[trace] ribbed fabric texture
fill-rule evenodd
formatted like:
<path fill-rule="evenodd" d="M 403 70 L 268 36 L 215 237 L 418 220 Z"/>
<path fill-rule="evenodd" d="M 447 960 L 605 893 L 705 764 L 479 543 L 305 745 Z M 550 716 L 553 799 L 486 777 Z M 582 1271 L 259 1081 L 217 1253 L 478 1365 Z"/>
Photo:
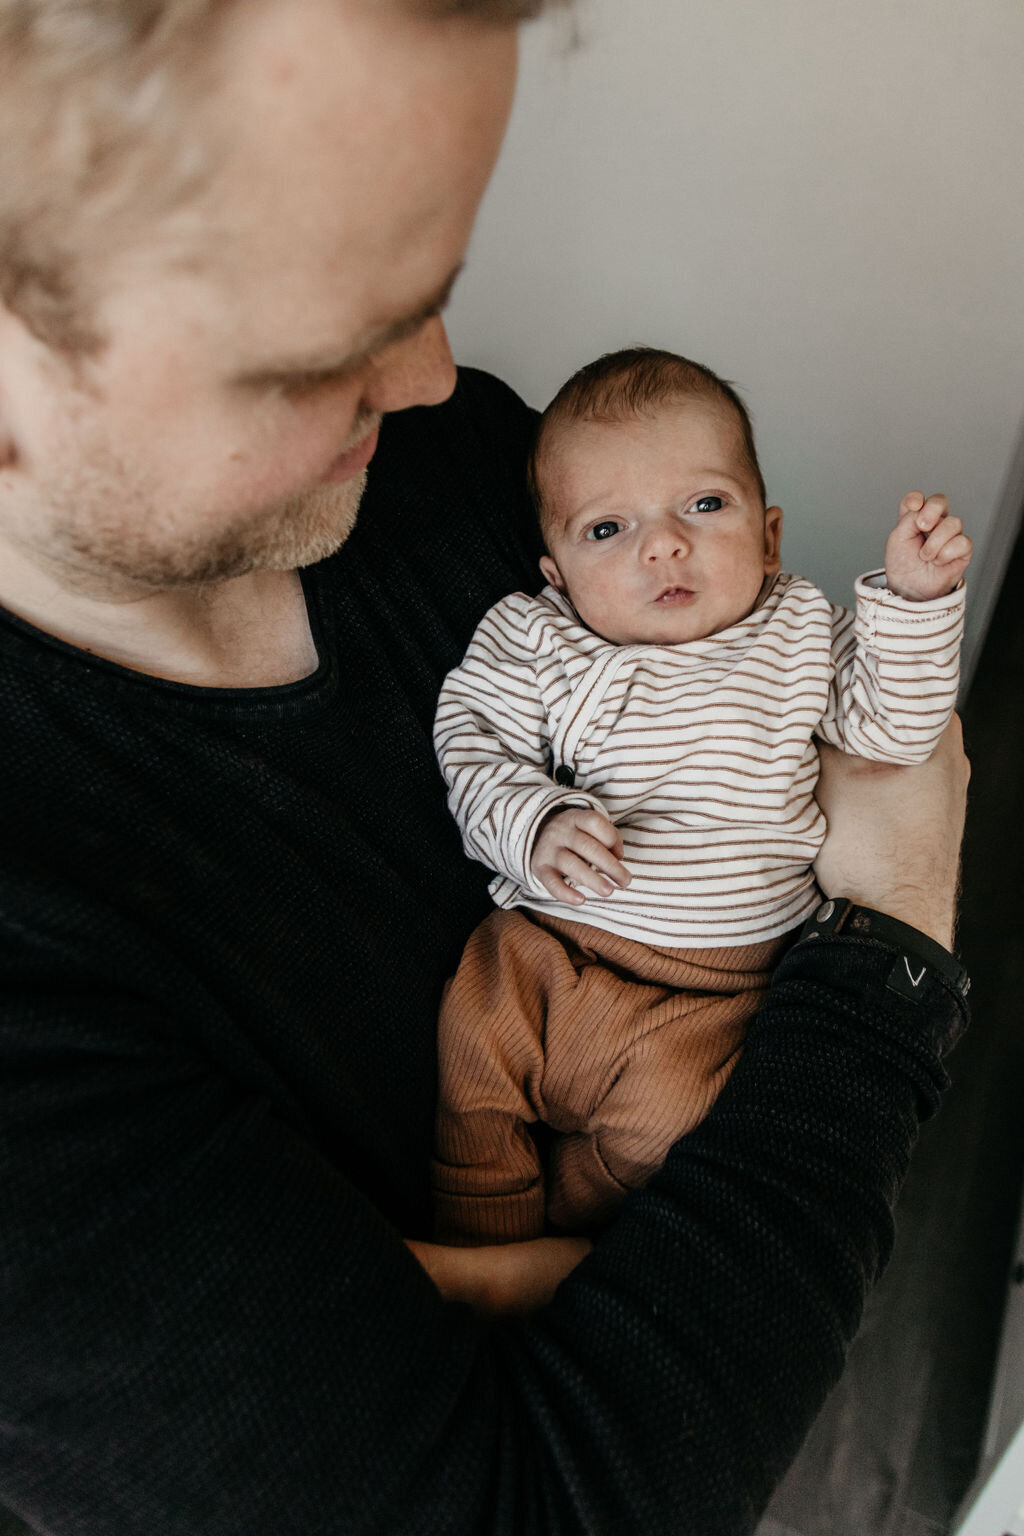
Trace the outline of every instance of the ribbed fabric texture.
<path fill-rule="evenodd" d="M 629 1188 L 639 1187 L 661 1165 L 671 1145 L 703 1120 L 736 1063 L 748 1023 L 766 994 L 783 941 L 727 949 L 689 950 L 652 947 L 586 925 L 521 911 L 497 911 L 474 932 L 442 1004 L 439 1026 L 439 1112 L 434 1171 L 437 1240 L 458 1244 L 516 1241 L 542 1235 L 548 1222 L 561 1229 L 589 1231 L 609 1221 Z M 539 1122 L 556 1131 L 543 1161 L 530 1129 Z"/>
<path fill-rule="evenodd" d="M 817 896 L 810 868 L 824 838 L 825 821 L 813 797 L 818 768 L 815 737 L 874 760 L 909 764 L 928 758 L 957 700 L 964 590 L 930 602 L 910 603 L 877 586 L 877 573 L 858 581 L 856 619 L 803 578 L 778 576 L 760 606 L 738 624 L 703 640 L 674 645 L 613 645 L 586 629 L 565 597 L 549 586 L 537 598 L 515 592 L 483 618 L 462 664 L 444 682 L 435 729 L 437 750 L 467 852 L 499 874 L 490 889 L 498 907 L 524 906 L 573 920 L 577 909 L 550 896 L 529 869 L 536 832 L 552 809 L 585 803 L 604 810 L 622 833 L 632 884 L 606 897 L 587 895 L 586 923 L 632 939 L 686 946 L 746 944 L 780 936 L 810 915 Z"/>
<path fill-rule="evenodd" d="M 503 385 L 470 372 L 449 404 L 386 420 L 359 524 L 348 546 L 304 578 L 322 666 L 306 683 L 259 691 L 206 691 L 157 682 L 64 647 L 12 619 L 0 619 L 2 840 L 0 899 L 0 1500 L 51 1536 L 675 1536 L 737 1536 L 748 1531 L 838 1370 L 868 1287 L 889 1252 L 892 1206 L 919 1118 L 934 1108 L 946 1079 L 939 1061 L 963 1026 L 962 1005 L 929 973 L 916 1006 L 886 989 L 893 953 L 850 938 L 792 950 L 713 1111 L 623 1212 L 543 1316 L 494 1327 L 441 1300 L 400 1239 L 429 1233 L 437 1004 L 471 930 L 487 913 L 486 875 L 463 856 L 431 748 L 439 686 L 490 604 L 531 580 L 538 549 L 521 485 L 532 416 Z"/>

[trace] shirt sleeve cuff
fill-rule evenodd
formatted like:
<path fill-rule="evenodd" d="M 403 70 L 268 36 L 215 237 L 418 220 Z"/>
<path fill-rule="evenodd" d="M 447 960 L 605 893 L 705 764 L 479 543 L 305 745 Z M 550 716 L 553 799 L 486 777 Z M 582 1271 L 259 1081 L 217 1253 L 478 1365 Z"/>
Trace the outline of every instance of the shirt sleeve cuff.
<path fill-rule="evenodd" d="M 965 586 L 963 581 L 950 593 L 938 598 L 920 601 L 901 597 L 887 589 L 884 569 L 860 576 L 855 583 L 858 632 L 865 641 L 912 635 L 916 638 L 932 635 L 946 638 L 950 643 L 958 638 L 965 607 Z"/>

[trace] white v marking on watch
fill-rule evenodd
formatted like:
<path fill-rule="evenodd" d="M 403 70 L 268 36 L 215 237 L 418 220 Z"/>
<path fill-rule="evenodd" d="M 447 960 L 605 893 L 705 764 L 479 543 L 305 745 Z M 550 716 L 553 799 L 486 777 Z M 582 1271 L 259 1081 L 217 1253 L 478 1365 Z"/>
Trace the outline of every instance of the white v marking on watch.
<path fill-rule="evenodd" d="M 918 976 L 915 978 L 910 968 L 908 956 L 904 956 L 904 963 L 908 977 L 915 988 L 920 985 L 926 970 L 926 966 L 922 966 Z"/>

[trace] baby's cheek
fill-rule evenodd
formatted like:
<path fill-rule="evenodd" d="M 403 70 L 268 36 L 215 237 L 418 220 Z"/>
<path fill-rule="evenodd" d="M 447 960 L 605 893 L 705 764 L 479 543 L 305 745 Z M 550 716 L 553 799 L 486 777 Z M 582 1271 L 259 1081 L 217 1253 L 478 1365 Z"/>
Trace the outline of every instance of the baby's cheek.
<path fill-rule="evenodd" d="M 570 597 L 584 623 L 596 633 L 616 643 L 623 643 L 635 620 L 635 610 L 641 598 L 628 581 L 602 576 L 589 579 L 585 587 L 570 588 Z"/>
<path fill-rule="evenodd" d="M 745 595 L 753 584 L 759 587 L 764 575 L 765 551 L 763 541 L 754 539 L 749 536 L 738 536 L 727 540 L 723 539 L 718 551 L 718 566 L 724 585 L 733 587 L 739 595 Z"/>
<path fill-rule="evenodd" d="M 764 546 L 749 539 L 722 541 L 716 561 L 716 587 L 727 623 L 737 622 L 751 611 L 757 601 L 766 578 Z"/>
<path fill-rule="evenodd" d="M 602 573 L 598 575 L 591 574 L 586 582 L 577 589 L 579 602 L 586 606 L 605 612 L 619 608 L 627 601 L 630 595 L 624 582 L 613 575 Z"/>

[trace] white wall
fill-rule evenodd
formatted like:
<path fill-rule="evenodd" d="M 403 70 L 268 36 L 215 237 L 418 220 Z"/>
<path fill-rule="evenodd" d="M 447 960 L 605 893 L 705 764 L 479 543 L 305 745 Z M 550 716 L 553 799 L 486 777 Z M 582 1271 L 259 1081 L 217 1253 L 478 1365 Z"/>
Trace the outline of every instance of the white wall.
<path fill-rule="evenodd" d="M 605 350 L 638 342 L 666 346 L 702 360 L 738 384 L 752 408 L 770 495 L 786 509 L 785 565 L 816 578 L 836 600 L 847 601 L 855 572 L 880 563 L 887 529 L 905 489 L 947 490 L 976 541 L 967 660 L 980 636 L 1024 492 L 1024 0 L 577 0 L 574 24 L 558 13 L 525 31 L 520 91 L 510 133 L 449 318 L 456 357 L 500 373 L 539 406 L 574 368 Z"/>

